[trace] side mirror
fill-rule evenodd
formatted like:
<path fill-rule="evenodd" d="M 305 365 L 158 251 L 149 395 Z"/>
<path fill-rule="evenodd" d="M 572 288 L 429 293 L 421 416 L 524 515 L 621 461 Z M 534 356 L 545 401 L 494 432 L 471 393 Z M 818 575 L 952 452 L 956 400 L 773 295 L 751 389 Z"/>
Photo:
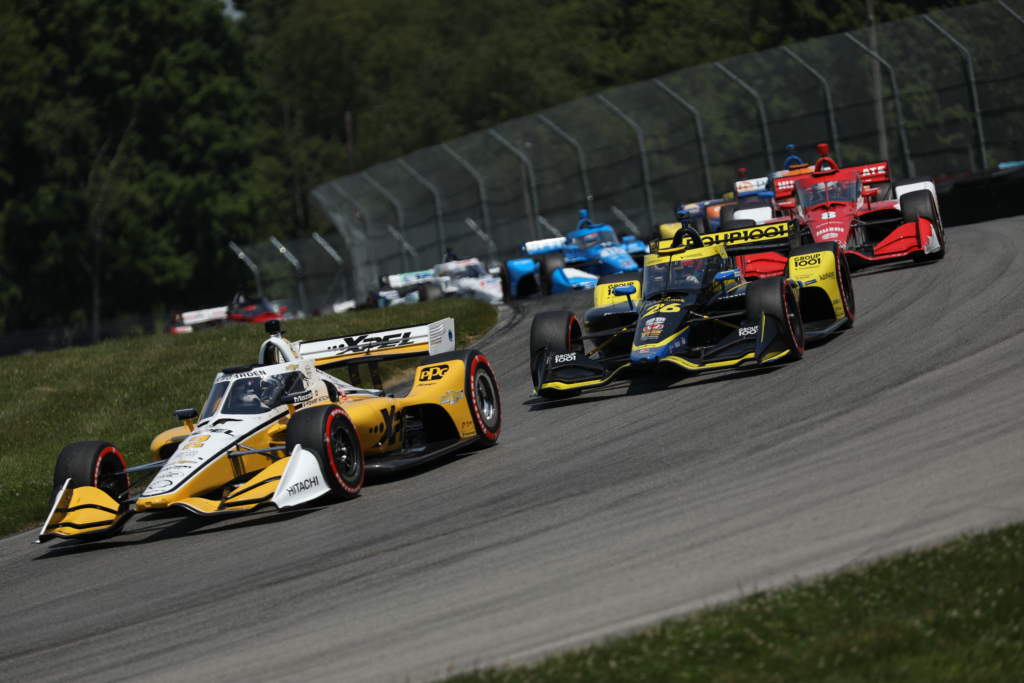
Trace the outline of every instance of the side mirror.
<path fill-rule="evenodd" d="M 636 293 L 636 286 L 629 284 L 631 285 L 620 285 L 613 288 L 613 293 L 617 296 L 627 296 L 632 295 Z"/>
<path fill-rule="evenodd" d="M 740 278 L 741 272 L 739 269 L 733 269 L 731 270 L 727 270 L 716 273 L 714 277 L 714 281 L 718 282 Z"/>
<path fill-rule="evenodd" d="M 179 420 L 184 422 L 186 427 L 191 431 L 195 430 L 194 421 L 198 416 L 198 411 L 194 408 L 189 408 L 185 409 L 174 410 L 174 416 Z"/>
<path fill-rule="evenodd" d="M 879 187 L 864 187 L 861 192 L 861 196 L 867 199 L 874 199 L 879 193 Z"/>
<path fill-rule="evenodd" d="M 786 210 L 791 210 L 796 208 L 796 199 L 786 199 L 784 200 L 780 200 L 778 203 L 779 208 Z"/>

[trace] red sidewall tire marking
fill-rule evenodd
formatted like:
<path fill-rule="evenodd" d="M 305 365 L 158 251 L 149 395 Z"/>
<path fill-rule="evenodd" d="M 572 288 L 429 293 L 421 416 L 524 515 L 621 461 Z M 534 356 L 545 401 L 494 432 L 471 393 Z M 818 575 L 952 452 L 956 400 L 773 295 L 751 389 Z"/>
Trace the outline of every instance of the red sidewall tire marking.
<path fill-rule="evenodd" d="M 500 414 L 499 417 L 499 425 L 497 430 L 493 430 L 489 429 L 483 419 L 479 409 L 476 390 L 476 374 L 478 365 L 483 363 L 485 368 L 480 371 L 486 372 L 489 367 L 489 363 L 483 354 L 478 354 L 474 356 L 469 369 L 469 381 L 471 400 L 471 407 L 474 421 L 482 437 L 488 441 L 492 442 L 496 441 L 500 433 Z M 496 393 L 498 389 L 497 381 L 492 372 L 490 378 L 492 381 Z M 495 401 L 501 400 L 495 395 Z"/>
<path fill-rule="evenodd" d="M 113 446 L 107 446 L 98 454 L 95 462 L 92 479 L 92 487 L 100 488 L 99 484 L 101 467 L 104 460 L 108 454 L 113 453 L 120 462 L 122 471 L 128 467 L 125 459 L 121 453 Z M 130 487 L 130 479 L 126 473 L 124 476 Z"/>
<path fill-rule="evenodd" d="M 324 437 L 323 439 L 326 456 L 336 481 L 346 493 L 353 494 L 357 493 L 361 488 L 363 481 L 364 470 L 360 467 L 360 478 L 358 483 L 353 487 L 346 483 L 337 468 L 337 465 L 335 461 L 331 439 L 331 427 L 335 418 L 338 416 L 347 417 L 341 408 L 334 408 L 328 414 L 324 426 Z"/>

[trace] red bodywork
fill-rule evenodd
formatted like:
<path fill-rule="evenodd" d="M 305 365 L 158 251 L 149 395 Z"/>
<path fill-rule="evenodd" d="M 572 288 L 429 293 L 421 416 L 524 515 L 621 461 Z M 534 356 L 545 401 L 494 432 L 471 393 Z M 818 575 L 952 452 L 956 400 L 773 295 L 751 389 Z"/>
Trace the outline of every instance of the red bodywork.
<path fill-rule="evenodd" d="M 938 233 L 929 218 L 919 217 L 910 222 L 904 221 L 892 189 L 888 161 L 841 169 L 831 158 L 825 156 L 818 160 L 812 172 L 776 177 L 774 181 L 775 201 L 780 212 L 795 219 L 802 232 L 815 242 L 837 241 L 853 266 L 907 258 L 924 252 L 931 238 L 938 239 Z M 739 264 L 745 277 L 767 277 L 784 274 L 788 258 L 777 252 L 765 252 L 738 257 Z"/>

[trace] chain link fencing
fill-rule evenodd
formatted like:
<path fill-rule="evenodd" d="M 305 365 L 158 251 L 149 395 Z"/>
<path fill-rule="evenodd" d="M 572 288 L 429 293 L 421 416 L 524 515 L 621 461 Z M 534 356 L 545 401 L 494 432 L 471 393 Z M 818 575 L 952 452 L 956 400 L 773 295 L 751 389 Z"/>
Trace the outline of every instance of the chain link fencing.
<path fill-rule="evenodd" d="M 979 171 L 1024 158 L 1024 54 L 1012 47 L 1024 40 L 1024 0 L 998 0 L 928 14 L 704 64 L 582 98 L 377 165 L 362 172 L 333 179 L 311 193 L 337 229 L 338 251 L 345 255 L 347 293 L 361 301 L 384 274 L 431 267 L 450 253 L 493 261 L 514 256 L 522 241 L 561 234 L 575 225 L 578 209 L 589 208 L 594 218 L 640 234 L 671 216 L 676 203 L 708 198 L 729 190 L 739 167 L 756 177 L 781 167 L 784 145 L 792 143 L 806 160 L 815 158 L 814 144 L 827 140 L 841 163 L 851 165 L 889 159 L 897 176 L 938 176 Z M 268 279 L 272 271 L 296 291 L 299 273 L 261 247 Z M 305 297 L 313 293 L 307 278 Z"/>

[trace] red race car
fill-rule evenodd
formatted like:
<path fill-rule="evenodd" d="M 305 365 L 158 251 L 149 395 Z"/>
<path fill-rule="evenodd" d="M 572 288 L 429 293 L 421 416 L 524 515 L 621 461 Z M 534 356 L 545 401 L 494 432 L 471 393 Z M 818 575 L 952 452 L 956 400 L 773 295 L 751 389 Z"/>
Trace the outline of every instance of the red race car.
<path fill-rule="evenodd" d="M 828 145 L 822 144 L 817 147 L 821 155 L 810 173 L 780 175 L 772 180 L 777 213 L 792 216 L 798 223 L 801 242 L 836 241 L 844 251 L 851 266 L 855 268 L 876 263 L 911 258 L 918 262 L 941 259 L 945 252 L 945 239 L 933 182 L 929 179 L 915 179 L 893 183 L 887 161 L 842 169 L 829 155 Z M 785 256 L 772 252 L 742 256 L 740 265 L 746 277 L 767 277 L 783 274 L 787 260 Z"/>

